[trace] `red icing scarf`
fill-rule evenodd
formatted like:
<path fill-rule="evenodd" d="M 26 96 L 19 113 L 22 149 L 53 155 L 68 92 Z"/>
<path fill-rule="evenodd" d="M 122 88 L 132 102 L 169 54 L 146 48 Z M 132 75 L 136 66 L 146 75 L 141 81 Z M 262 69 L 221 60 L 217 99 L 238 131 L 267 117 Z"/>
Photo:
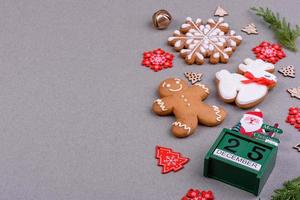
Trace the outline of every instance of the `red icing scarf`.
<path fill-rule="evenodd" d="M 243 80 L 240 82 L 247 84 L 252 83 L 256 83 L 262 85 L 266 85 L 264 86 L 270 87 L 274 85 L 275 83 L 275 81 L 271 80 L 268 79 L 264 77 L 256 78 L 252 73 L 248 72 L 247 72 L 243 75 L 247 78 L 249 79 L 247 80 Z"/>

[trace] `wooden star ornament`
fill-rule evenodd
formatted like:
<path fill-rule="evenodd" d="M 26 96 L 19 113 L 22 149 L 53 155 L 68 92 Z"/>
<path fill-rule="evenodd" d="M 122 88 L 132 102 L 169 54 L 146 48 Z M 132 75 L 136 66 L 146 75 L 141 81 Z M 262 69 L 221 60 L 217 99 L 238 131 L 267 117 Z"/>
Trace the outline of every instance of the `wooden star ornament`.
<path fill-rule="evenodd" d="M 300 151 L 300 143 L 299 143 L 292 148 L 296 149 L 299 153 Z"/>
<path fill-rule="evenodd" d="M 225 10 L 220 6 L 218 6 L 215 12 L 214 16 L 224 17 L 224 16 L 228 15 L 228 12 Z"/>
<path fill-rule="evenodd" d="M 248 34 L 248 35 L 253 34 L 258 34 L 258 32 L 254 23 L 251 23 L 249 24 L 242 29 L 240 30 L 242 31 Z"/>
<path fill-rule="evenodd" d="M 296 87 L 298 88 L 290 88 L 286 90 L 290 93 L 291 97 L 294 97 L 300 99 L 300 87 Z"/>

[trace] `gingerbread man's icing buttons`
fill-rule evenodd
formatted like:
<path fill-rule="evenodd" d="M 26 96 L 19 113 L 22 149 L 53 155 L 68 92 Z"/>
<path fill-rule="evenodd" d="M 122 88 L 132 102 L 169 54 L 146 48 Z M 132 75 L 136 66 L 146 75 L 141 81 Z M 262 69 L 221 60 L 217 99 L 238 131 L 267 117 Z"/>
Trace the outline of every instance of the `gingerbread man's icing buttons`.
<path fill-rule="evenodd" d="M 160 85 L 158 89 L 160 97 L 159 102 L 158 100 L 154 101 L 152 108 L 155 113 L 159 115 L 168 115 L 175 114 L 176 120 L 172 125 L 172 130 L 173 134 L 177 137 L 186 137 L 194 133 L 197 127 L 198 123 L 208 126 L 215 126 L 221 123 L 225 119 L 226 115 L 226 111 L 223 109 L 216 106 L 209 106 L 202 101 L 208 96 L 209 92 L 208 88 L 202 84 L 197 84 L 190 86 L 184 81 L 180 79 L 175 78 L 171 78 L 163 81 Z M 168 83 L 171 87 L 165 87 Z"/>

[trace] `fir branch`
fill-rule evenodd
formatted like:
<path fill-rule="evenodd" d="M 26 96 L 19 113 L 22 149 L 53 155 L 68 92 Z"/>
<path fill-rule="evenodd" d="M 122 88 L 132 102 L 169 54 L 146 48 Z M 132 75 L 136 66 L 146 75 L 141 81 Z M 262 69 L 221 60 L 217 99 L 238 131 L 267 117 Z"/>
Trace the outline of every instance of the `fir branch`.
<path fill-rule="evenodd" d="M 300 177 L 299 177 L 292 180 L 288 181 L 283 184 L 284 186 L 283 188 L 275 190 L 275 194 L 272 196 L 272 200 L 299 200 L 300 198 Z"/>
<path fill-rule="evenodd" d="M 261 7 L 257 8 L 252 6 L 251 10 L 255 11 L 257 15 L 262 17 L 265 22 L 269 24 L 274 33 L 276 38 L 281 45 L 292 51 L 296 51 L 298 50 L 296 45 L 297 39 L 300 35 L 300 27 L 296 24 L 295 28 L 291 28 L 290 23 L 286 22 L 286 19 L 284 18 L 281 19 L 279 13 L 274 14 L 276 13 L 273 12 L 268 8 L 265 9 Z"/>

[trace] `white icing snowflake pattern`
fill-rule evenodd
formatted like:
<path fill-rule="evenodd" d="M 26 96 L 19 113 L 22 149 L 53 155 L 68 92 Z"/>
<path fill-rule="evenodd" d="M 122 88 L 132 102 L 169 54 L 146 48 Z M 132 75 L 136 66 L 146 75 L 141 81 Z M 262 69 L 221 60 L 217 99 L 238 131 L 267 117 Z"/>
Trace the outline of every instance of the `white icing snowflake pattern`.
<path fill-rule="evenodd" d="M 204 58 L 209 58 L 210 63 L 215 64 L 219 62 L 227 63 L 229 58 L 235 50 L 237 46 L 241 43 L 242 37 L 235 34 L 235 31 L 229 29 L 229 24 L 224 22 L 224 18 L 220 18 L 216 21 L 212 19 L 208 19 L 207 23 L 203 23 L 203 21 L 199 18 L 194 22 L 191 17 L 187 17 L 185 23 L 181 25 L 180 30 L 175 30 L 172 36 L 168 38 L 168 43 L 173 46 L 176 51 L 180 51 L 181 56 L 184 58 L 187 64 L 194 64 L 192 63 L 200 64 L 204 64 Z"/>
<path fill-rule="evenodd" d="M 176 164 L 178 161 L 178 159 L 174 156 L 166 156 L 165 162 L 167 166 L 171 166 L 176 165 Z"/>

